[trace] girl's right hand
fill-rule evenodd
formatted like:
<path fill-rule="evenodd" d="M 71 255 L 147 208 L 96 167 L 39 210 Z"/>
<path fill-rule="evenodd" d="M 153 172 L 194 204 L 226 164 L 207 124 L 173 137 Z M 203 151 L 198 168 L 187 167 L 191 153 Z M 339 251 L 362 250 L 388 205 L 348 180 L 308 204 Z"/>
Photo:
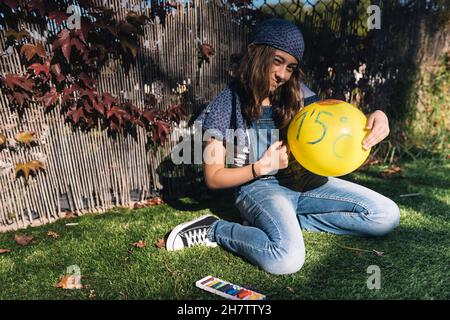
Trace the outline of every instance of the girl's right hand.
<path fill-rule="evenodd" d="M 283 141 L 277 141 L 270 146 L 263 155 L 255 164 L 255 171 L 258 176 L 276 174 L 278 170 L 287 168 L 288 166 L 289 154 L 290 150 L 287 144 L 283 145 Z"/>

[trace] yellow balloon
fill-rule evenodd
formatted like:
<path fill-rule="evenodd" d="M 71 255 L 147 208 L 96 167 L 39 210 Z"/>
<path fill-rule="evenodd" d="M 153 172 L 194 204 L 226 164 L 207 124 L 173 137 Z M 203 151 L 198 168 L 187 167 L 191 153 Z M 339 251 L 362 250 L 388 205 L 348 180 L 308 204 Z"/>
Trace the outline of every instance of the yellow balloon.
<path fill-rule="evenodd" d="M 363 113 L 356 107 L 343 101 L 328 99 L 311 104 L 301 110 L 294 118 L 291 122 L 288 129 L 288 143 L 295 158 L 303 167 L 312 172 L 324 176 L 341 176 L 349 173 L 355 170 L 362 165 L 369 155 L 370 151 L 363 148 L 363 141 L 370 130 L 365 129 L 367 119 Z"/>

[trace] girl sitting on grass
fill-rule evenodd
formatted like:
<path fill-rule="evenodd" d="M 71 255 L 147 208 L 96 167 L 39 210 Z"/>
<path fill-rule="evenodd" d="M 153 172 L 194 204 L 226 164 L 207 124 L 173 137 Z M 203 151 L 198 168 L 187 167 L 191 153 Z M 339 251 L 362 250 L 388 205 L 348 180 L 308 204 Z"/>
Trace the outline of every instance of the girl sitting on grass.
<path fill-rule="evenodd" d="M 257 26 L 247 52 L 233 81 L 204 110 L 197 121 L 210 137 L 205 145 L 204 170 L 205 183 L 210 189 L 235 188 L 235 204 L 246 224 L 225 221 L 211 215 L 204 216 L 176 227 L 170 232 L 166 242 L 166 250 L 179 250 L 199 243 L 214 247 L 218 245 L 243 257 L 253 264 L 272 274 L 288 274 L 299 271 L 305 260 L 305 249 L 302 231 L 325 232 L 346 235 L 369 236 L 384 236 L 399 224 L 399 208 L 393 201 L 382 195 L 365 187 L 334 177 L 323 177 L 314 174 L 301 167 L 290 154 L 286 139 L 287 127 L 294 116 L 302 107 L 320 99 L 302 83 L 299 66 L 304 50 L 303 36 L 295 25 L 282 19 L 269 19 Z M 372 131 L 363 142 L 366 150 L 381 141 L 389 134 L 388 119 L 382 111 L 378 110 L 367 116 L 367 128 Z"/>

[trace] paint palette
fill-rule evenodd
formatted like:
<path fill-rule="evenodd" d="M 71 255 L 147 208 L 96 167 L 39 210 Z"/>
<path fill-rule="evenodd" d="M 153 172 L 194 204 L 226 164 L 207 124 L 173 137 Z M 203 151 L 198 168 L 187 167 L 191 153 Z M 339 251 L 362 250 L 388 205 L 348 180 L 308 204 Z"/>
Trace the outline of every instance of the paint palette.
<path fill-rule="evenodd" d="M 231 283 L 212 276 L 206 276 L 205 278 L 201 279 L 196 282 L 196 287 L 223 297 L 233 300 L 266 300 L 266 296 L 256 292 L 237 285 Z"/>

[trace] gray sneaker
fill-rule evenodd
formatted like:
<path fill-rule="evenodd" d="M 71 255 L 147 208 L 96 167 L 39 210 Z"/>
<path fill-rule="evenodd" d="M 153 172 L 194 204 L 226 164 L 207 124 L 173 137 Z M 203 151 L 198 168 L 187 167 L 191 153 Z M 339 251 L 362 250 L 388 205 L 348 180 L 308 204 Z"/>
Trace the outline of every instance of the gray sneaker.
<path fill-rule="evenodd" d="M 218 243 L 210 241 L 207 237 L 207 234 L 212 224 L 219 219 L 212 215 L 205 215 L 191 221 L 180 224 L 173 229 L 169 234 L 165 243 L 167 251 L 172 251 L 179 250 L 197 245 L 205 245 L 211 247 L 216 247 Z"/>

